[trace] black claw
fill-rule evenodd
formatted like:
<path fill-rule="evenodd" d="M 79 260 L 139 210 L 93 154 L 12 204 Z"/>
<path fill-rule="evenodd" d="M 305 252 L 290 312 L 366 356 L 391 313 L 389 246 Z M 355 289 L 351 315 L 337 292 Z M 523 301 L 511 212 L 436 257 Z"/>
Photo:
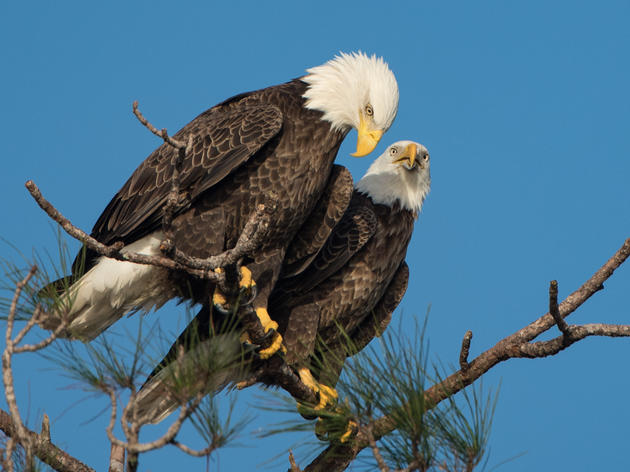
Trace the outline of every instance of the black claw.
<path fill-rule="evenodd" d="M 222 315 L 226 316 L 231 314 L 231 312 L 230 310 L 225 308 L 221 305 L 216 303 L 213 303 L 213 309 L 215 310 Z"/>
<path fill-rule="evenodd" d="M 248 288 L 244 288 L 241 290 L 241 294 L 248 294 L 247 298 L 242 300 L 241 303 L 243 305 L 247 305 L 252 304 L 257 295 L 258 291 L 258 290 L 256 285 L 252 285 L 252 286 Z"/>
<path fill-rule="evenodd" d="M 242 343 L 242 347 L 244 351 L 245 351 L 247 355 L 251 356 L 251 360 L 258 361 L 264 361 L 260 356 L 260 351 L 264 348 L 260 344 L 256 344 L 246 341 Z"/>
<path fill-rule="evenodd" d="M 268 332 L 264 334 L 262 338 L 261 337 L 258 344 L 247 342 L 243 342 L 242 344 L 247 350 L 251 349 L 251 354 L 260 360 L 259 353 L 263 348 L 262 344 L 267 340 L 273 337 L 273 336 L 276 331 L 275 329 L 271 328 Z"/>
<path fill-rule="evenodd" d="M 271 328 L 258 340 L 261 344 L 262 343 L 268 340 L 273 339 L 274 335 L 276 332 L 277 331 L 273 328 Z"/>

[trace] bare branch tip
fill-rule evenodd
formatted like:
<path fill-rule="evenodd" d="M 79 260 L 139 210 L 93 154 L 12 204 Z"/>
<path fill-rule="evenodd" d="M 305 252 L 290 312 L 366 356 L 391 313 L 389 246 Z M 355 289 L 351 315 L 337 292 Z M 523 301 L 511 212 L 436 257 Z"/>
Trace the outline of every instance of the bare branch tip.
<path fill-rule="evenodd" d="M 292 450 L 289 450 L 289 460 L 291 468 L 290 471 L 293 472 L 302 472 L 302 471 L 297 464 L 294 457 Z"/>
<path fill-rule="evenodd" d="M 468 359 L 471 341 L 473 336 L 472 330 L 468 330 L 465 334 L 463 338 L 460 353 L 459 362 L 461 371 L 465 373 L 469 370 L 470 366 Z"/>
<path fill-rule="evenodd" d="M 40 436 L 47 442 L 51 442 L 50 427 L 50 421 L 48 415 L 44 413 L 42 423 L 41 431 Z"/>
<path fill-rule="evenodd" d="M 557 280 L 552 280 L 549 285 L 549 312 L 552 316 L 558 328 L 564 336 L 569 336 L 569 326 L 560 313 L 558 303 L 558 284 Z"/>

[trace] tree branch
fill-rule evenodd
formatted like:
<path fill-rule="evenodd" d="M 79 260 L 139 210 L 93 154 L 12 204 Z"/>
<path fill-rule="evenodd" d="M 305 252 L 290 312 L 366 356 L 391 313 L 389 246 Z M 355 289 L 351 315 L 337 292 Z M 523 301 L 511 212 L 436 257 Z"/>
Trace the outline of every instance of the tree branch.
<path fill-rule="evenodd" d="M 371 428 L 369 425 L 360 429 L 366 437 L 370 448 L 376 461 L 379 468 L 380 472 L 390 472 L 390 469 L 386 463 L 379 450 L 374 437 L 371 430 Z"/>
<path fill-rule="evenodd" d="M 552 313 L 547 313 L 535 321 L 500 341 L 494 346 L 481 354 L 468 364 L 468 369 L 455 372 L 439 383 L 424 391 L 425 403 L 429 409 L 437 406 L 440 402 L 458 392 L 475 381 L 493 367 L 501 362 L 515 357 L 536 358 L 556 354 L 570 345 L 589 336 L 630 337 L 630 325 L 589 324 L 580 326 L 566 326 L 569 336 L 563 335 L 549 341 L 531 343 L 531 341 L 557 323 Z M 617 252 L 580 287 L 558 305 L 558 312 L 556 317 L 563 320 L 572 313 L 595 293 L 603 288 L 603 283 L 630 257 L 630 239 L 627 239 Z M 304 472 L 319 471 L 329 472 L 343 470 L 355 459 L 359 452 L 370 445 L 369 439 L 364 432 L 360 432 L 351 444 L 332 444 L 316 457 Z M 396 429 L 396 423 L 391 416 L 386 415 L 370 423 L 375 441 Z M 555 310 L 553 300 L 553 288 L 550 288 L 550 309 Z"/>
<path fill-rule="evenodd" d="M 166 128 L 159 130 L 152 125 L 141 113 L 138 108 L 138 100 L 134 101 L 132 106 L 134 114 L 143 125 L 149 129 L 152 133 L 161 138 L 168 144 L 179 150 L 186 149 L 188 144 L 170 137 L 167 132 Z"/>
<path fill-rule="evenodd" d="M 110 453 L 110 462 L 108 472 L 124 472 L 125 450 L 118 445 L 112 443 Z"/>
<path fill-rule="evenodd" d="M 35 456 L 55 470 L 59 472 L 94 472 L 94 469 L 90 468 L 55 445 L 47 438 L 45 434 L 40 435 L 26 428 L 24 428 L 31 442 Z M 13 438 L 16 434 L 16 429 L 10 415 L 0 408 L 0 429 L 8 436 Z"/>
<path fill-rule="evenodd" d="M 170 443 L 178 448 L 184 452 L 194 457 L 203 457 L 208 456 L 218 448 L 218 445 L 213 441 L 210 445 L 205 448 L 198 450 L 193 449 L 182 443 L 174 439 Z"/>

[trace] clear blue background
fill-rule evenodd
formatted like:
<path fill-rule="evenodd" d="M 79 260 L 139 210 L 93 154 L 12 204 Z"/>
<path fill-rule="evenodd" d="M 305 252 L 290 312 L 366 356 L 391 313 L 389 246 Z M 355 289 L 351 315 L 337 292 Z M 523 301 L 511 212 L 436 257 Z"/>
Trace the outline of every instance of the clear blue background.
<path fill-rule="evenodd" d="M 35 206 L 22 183 L 33 178 L 48 198 L 78 226 L 89 230 L 102 209 L 139 163 L 160 143 L 133 118 L 130 104 L 136 99 L 151 122 L 174 132 L 206 108 L 234 94 L 286 81 L 342 51 L 362 50 L 384 56 L 397 76 L 401 93 L 398 118 L 373 155 L 361 160 L 353 158 L 354 133 L 347 139 L 337 158 L 358 177 L 387 145 L 402 138 L 423 142 L 431 152 L 433 184 L 407 256 L 412 273 L 408 292 L 397 313 L 408 327 L 432 305 L 428 329 L 433 359 L 456 364 L 462 335 L 470 328 L 474 333 L 471 355 L 479 353 L 546 312 L 548 281 L 558 279 L 562 298 L 579 286 L 630 236 L 630 153 L 630 5 L 629 1 L 429 2 L 99 2 L 21 2 L 0 4 L 1 235 L 23 251 L 56 249 L 49 219 Z M 484 386 L 502 385 L 491 442 L 491 465 L 525 451 L 523 455 L 498 470 L 622 470 L 627 468 L 630 376 L 628 372 L 629 340 L 588 338 L 551 359 L 510 360 L 484 376 Z M 86 423 L 107 404 L 73 389 L 62 389 L 70 383 L 40 357 L 26 356 L 17 363 L 16 381 L 24 415 L 46 411 L 52 419 L 52 438 L 95 469 L 106 470 L 109 447 L 104 430 L 106 414 Z M 223 451 L 210 464 L 211 470 L 249 470 L 287 448 L 297 438 L 293 435 L 262 441 L 250 435 L 274 420 L 268 413 L 260 414 L 240 438 L 240 446 Z M 573 322 L 629 322 L 630 267 L 622 267 L 598 294 L 569 320 Z M 141 470 L 204 469 L 207 463 L 171 449 L 141 457 Z M 236 412 L 250 411 L 257 398 L 243 391 Z M 181 307 L 158 314 L 176 330 Z M 17 260 L 14 250 L 2 244 L 0 256 Z M 286 456 L 272 468 L 287 470 Z"/>

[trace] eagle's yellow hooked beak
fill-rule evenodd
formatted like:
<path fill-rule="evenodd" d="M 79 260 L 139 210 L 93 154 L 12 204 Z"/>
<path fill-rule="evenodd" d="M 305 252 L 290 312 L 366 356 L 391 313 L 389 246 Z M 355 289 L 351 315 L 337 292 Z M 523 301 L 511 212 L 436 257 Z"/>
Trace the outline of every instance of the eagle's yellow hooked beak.
<path fill-rule="evenodd" d="M 363 112 L 360 112 L 360 124 L 358 130 L 358 136 L 356 153 L 350 154 L 355 157 L 362 157 L 372 152 L 380 140 L 383 134 L 383 131 L 379 129 L 372 129 L 373 121 L 370 117 L 366 117 Z"/>
<path fill-rule="evenodd" d="M 410 169 L 414 167 L 415 162 L 417 154 L 417 146 L 415 143 L 411 143 L 406 146 L 404 150 L 400 155 L 400 156 L 393 162 L 403 164 L 406 160 Z"/>

